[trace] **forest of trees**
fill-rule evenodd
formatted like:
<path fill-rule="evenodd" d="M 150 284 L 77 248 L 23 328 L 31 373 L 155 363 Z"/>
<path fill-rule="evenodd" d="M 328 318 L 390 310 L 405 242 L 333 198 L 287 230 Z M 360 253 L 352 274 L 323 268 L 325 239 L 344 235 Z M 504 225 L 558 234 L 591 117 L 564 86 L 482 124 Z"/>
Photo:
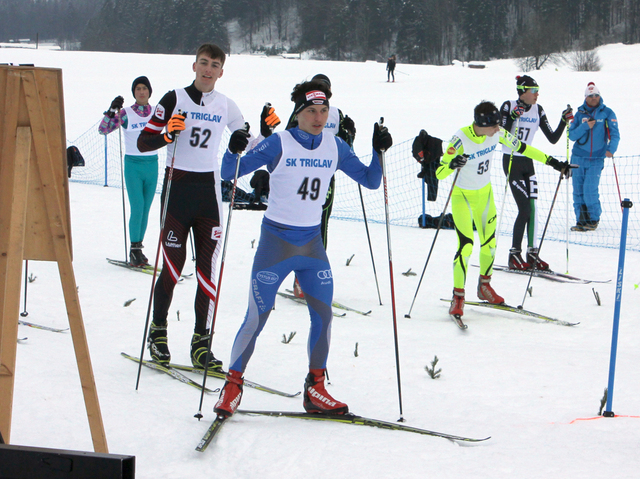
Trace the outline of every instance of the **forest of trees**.
<path fill-rule="evenodd" d="M 352 61 L 383 60 L 396 53 L 399 62 L 412 63 L 447 64 L 454 60 L 469 61 L 496 58 L 533 56 L 570 50 L 589 50 L 599 45 L 613 42 L 640 43 L 640 2 L 636 0 L 575 0 L 568 2 L 553 0 L 495 0 L 480 2 L 467 0 L 305 0 L 0 0 L 0 41 L 21 38 L 55 39 L 61 42 L 79 42 L 84 50 L 168 53 L 192 53 L 199 44 L 206 41 L 215 42 L 229 51 L 231 34 L 240 39 L 246 51 L 289 52 L 312 51 L 317 58 Z M 230 33 L 229 25 L 235 25 L 235 30 Z"/>

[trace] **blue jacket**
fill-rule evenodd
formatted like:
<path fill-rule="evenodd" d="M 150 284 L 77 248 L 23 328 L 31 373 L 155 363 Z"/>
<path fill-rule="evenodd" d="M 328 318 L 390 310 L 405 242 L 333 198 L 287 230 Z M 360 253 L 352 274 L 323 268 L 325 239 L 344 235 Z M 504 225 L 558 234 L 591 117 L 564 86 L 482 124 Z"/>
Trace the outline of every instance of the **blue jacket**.
<path fill-rule="evenodd" d="M 335 139 L 338 149 L 338 165 L 337 169 L 341 170 L 354 180 L 369 189 L 377 189 L 380 185 L 382 177 L 382 169 L 378 155 L 374 149 L 371 162 L 369 166 L 364 165 L 355 154 L 349 145 L 339 137 L 331 135 Z M 243 176 L 265 165 L 271 173 L 282 159 L 282 143 L 278 134 L 274 134 L 264 140 L 246 154 L 241 160 L 238 175 Z M 288 242 L 299 246 L 307 243 L 314 237 L 320 234 L 320 224 L 312 227 L 295 227 L 274 222 L 265 217 L 263 221 L 263 227 L 280 238 Z M 323 132 L 319 135 L 310 135 L 297 127 L 287 130 L 300 145 L 309 150 L 313 150 L 321 144 Z M 231 153 L 228 149 L 223 157 L 220 171 L 221 177 L 226 180 L 234 180 L 238 155 Z"/>
<path fill-rule="evenodd" d="M 377 189 L 380 185 L 382 177 L 382 169 L 377 154 L 374 149 L 370 166 L 363 165 L 348 144 L 338 137 L 334 137 L 338 147 L 338 170 L 341 170 L 354 180 L 369 189 Z M 271 135 L 246 154 L 240 162 L 239 177 L 247 174 L 265 165 L 270 172 L 274 170 L 281 158 L 282 147 L 279 135 Z M 295 140 L 305 148 L 311 150 L 316 149 L 322 139 L 322 133 L 316 136 L 301 132 L 300 128 L 296 127 L 286 131 L 292 134 Z M 238 157 L 227 149 L 222 161 L 221 170 L 221 178 L 227 180 L 233 180 L 235 176 L 235 170 Z"/>
<path fill-rule="evenodd" d="M 569 137 L 574 143 L 571 156 L 587 158 L 603 158 L 608 151 L 615 155 L 619 142 L 620 138 L 617 119 L 615 114 L 610 108 L 606 107 L 601 96 L 599 105 L 594 108 L 587 107 L 586 101 L 579 107 L 569 130 Z M 595 125 L 590 129 L 587 123 L 588 119 L 596 119 Z"/>

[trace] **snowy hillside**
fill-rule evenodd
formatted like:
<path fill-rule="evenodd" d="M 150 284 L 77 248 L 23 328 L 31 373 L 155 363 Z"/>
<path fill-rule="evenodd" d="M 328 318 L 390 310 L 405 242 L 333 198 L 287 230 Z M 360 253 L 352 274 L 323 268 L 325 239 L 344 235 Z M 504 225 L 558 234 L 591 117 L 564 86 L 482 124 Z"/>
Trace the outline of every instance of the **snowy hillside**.
<path fill-rule="evenodd" d="M 446 314 L 452 287 L 452 260 L 457 241 L 452 231 L 441 231 L 410 318 L 404 318 L 411 304 L 435 231 L 393 226 L 391 230 L 399 344 L 403 415 L 407 425 L 472 437 L 492 437 L 485 443 L 463 448 L 443 439 L 365 427 L 277 418 L 233 416 L 204 454 L 193 450 L 211 422 L 217 394 L 205 396 L 203 421 L 192 418 L 198 409 L 199 392 L 162 374 L 143 369 L 139 391 L 135 390 L 137 364 L 120 357 L 122 351 L 139 354 L 152 277 L 109 265 L 104 258 L 123 258 L 121 190 L 72 183 L 70 187 L 75 272 L 110 453 L 136 455 L 138 478 L 272 478 L 314 476 L 320 478 L 532 478 L 637 477 L 640 466 L 640 326 L 639 253 L 627 253 L 613 409 L 621 418 L 595 418 L 607 383 L 618 251 L 572 246 L 569 273 L 580 277 L 613 282 L 581 285 L 561 284 L 534 277 L 524 309 L 580 324 L 571 328 L 505 312 L 466 307 L 467 332 L 459 330 Z M 396 83 L 388 84 L 382 64 L 302 61 L 232 55 L 216 88 L 234 99 L 256 130 L 263 102 L 271 101 L 283 119 L 290 113 L 292 85 L 321 71 L 332 79 L 335 104 L 355 119 L 358 130 L 355 151 L 370 152 L 371 125 L 382 115 L 397 143 L 414 137 L 421 127 L 443 139 L 472 121 L 472 107 L 484 98 L 498 102 L 515 97 L 515 63 L 505 60 L 487 63 L 485 70 L 398 64 Z M 399 416 L 386 233 L 384 224 L 369 226 L 383 304 L 379 306 L 364 225 L 360 222 L 331 221 L 328 253 L 333 267 L 336 301 L 373 313 L 366 317 L 352 313 L 334 320 L 329 366 L 330 392 L 358 414 L 394 422 Z M 11 443 L 73 450 L 92 450 L 70 334 L 49 332 L 20 326 L 18 350 Z M 191 83 L 193 57 L 179 56 L 0 49 L 0 61 L 63 68 L 68 139 L 75 138 L 96 122 L 117 93 L 130 100 L 131 80 L 142 73 L 150 77 L 156 102 L 166 90 Z M 604 69 L 596 73 L 577 73 L 561 68 L 531 73 L 541 86 L 540 102 L 556 123 L 567 103 L 579 106 L 587 81 L 596 81 L 606 103 L 617 112 L 622 136 L 619 155 L 638 155 L 631 128 L 640 100 L 633 94 L 640 63 L 640 45 L 610 45 L 599 49 Z M 247 379 L 289 392 L 300 391 L 307 371 L 306 340 L 309 321 L 305 307 L 279 298 L 246 372 Z M 250 270 L 260 229 L 261 213 L 234 211 L 214 340 L 214 353 L 227 365 L 233 340 L 245 313 Z M 28 285 L 28 321 L 66 329 L 68 325 L 56 264 L 29 261 L 29 273 L 38 278 Z M 169 316 L 169 344 L 175 362 L 188 363 L 196 279 L 186 279 L 177 286 Z M 302 400 L 285 398 L 246 388 L 241 408 L 302 411 Z M 512 305 L 522 304 L 527 278 L 495 271 L 492 285 Z M 541 256 L 558 270 L 565 271 L 565 244 L 547 242 Z M 160 211 L 155 199 L 145 242 L 148 257 L 156 253 Z M 549 145 L 540 134 L 533 144 L 551 154 L 564 155 L 566 144 Z M 432 380 L 424 369 L 437 355 L 442 377 Z M 472 268 L 467 281 L 468 299 L 474 299 L 477 269 Z M 509 240 L 501 238 L 496 261 L 506 261 Z M 208 379 L 209 388 L 222 387 L 222 380 Z M 297 334 L 288 345 L 281 339 L 295 330 Z M 477 265 L 478 244 L 470 262 Z M 418 276 L 402 275 L 410 269 Z"/>

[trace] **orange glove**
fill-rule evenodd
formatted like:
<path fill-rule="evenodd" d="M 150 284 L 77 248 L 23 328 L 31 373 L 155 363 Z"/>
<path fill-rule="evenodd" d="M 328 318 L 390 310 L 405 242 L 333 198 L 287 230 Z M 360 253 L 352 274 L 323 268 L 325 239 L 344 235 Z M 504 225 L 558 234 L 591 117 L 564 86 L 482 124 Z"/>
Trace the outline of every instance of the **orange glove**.
<path fill-rule="evenodd" d="M 179 136 L 180 132 L 186 129 L 185 122 L 186 116 L 183 114 L 174 114 L 170 119 L 167 125 L 167 131 L 164 136 L 165 140 L 169 143 L 173 143 L 178 136 Z"/>
<path fill-rule="evenodd" d="M 262 136 L 266 138 L 270 136 L 274 130 L 281 122 L 274 109 L 269 102 L 264 107 L 261 116 L 261 132 Z"/>

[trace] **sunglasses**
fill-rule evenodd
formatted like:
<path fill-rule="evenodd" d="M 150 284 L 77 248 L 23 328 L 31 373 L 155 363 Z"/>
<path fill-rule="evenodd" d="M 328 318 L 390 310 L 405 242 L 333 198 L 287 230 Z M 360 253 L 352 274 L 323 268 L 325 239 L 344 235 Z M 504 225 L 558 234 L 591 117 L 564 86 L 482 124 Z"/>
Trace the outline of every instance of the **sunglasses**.
<path fill-rule="evenodd" d="M 539 92 L 539 87 L 530 87 L 522 86 L 518 88 L 522 90 L 527 90 L 534 94 Z"/>
<path fill-rule="evenodd" d="M 592 94 L 588 95 L 588 98 L 597 98 L 601 95 L 597 94 Z"/>

